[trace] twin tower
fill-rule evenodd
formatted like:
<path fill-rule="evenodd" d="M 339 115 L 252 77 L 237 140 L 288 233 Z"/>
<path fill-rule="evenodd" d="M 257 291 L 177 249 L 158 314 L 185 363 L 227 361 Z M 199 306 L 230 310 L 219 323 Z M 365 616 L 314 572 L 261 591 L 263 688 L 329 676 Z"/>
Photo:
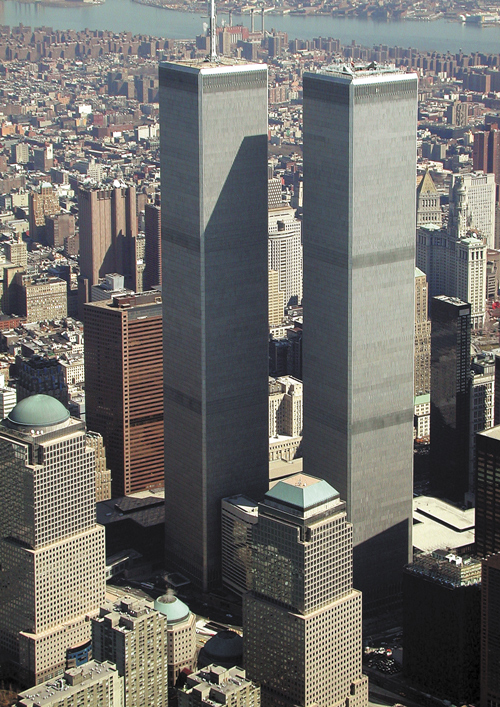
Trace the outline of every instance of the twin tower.
<path fill-rule="evenodd" d="M 411 552 L 415 200 L 417 76 L 383 68 L 336 66 L 304 75 L 304 342 L 303 346 L 304 404 L 304 472 L 329 482 L 346 502 L 354 534 L 354 583 L 370 600 L 397 583 Z M 218 63 L 201 62 L 163 63 L 160 68 L 164 346 L 166 540 L 168 566 L 176 566 L 206 590 L 220 581 L 220 500 L 240 492 L 259 501 L 268 489 L 267 125 L 267 66 L 222 60 Z"/>

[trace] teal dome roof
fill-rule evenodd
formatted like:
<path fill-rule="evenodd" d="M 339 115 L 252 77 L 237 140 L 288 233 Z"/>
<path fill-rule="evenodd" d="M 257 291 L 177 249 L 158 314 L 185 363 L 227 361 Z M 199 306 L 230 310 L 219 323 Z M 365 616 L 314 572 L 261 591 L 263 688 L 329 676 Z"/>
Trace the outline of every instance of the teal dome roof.
<path fill-rule="evenodd" d="M 62 403 L 53 397 L 41 394 L 35 394 L 20 401 L 12 410 L 9 414 L 7 419 L 16 426 L 31 427 L 47 427 L 60 424 L 68 420 L 70 416 L 69 412 Z"/>
<path fill-rule="evenodd" d="M 155 600 L 154 604 L 154 608 L 161 613 L 167 616 L 167 623 L 176 623 L 185 620 L 189 617 L 190 611 L 186 604 L 174 596 L 165 595 L 167 596 L 162 596 Z"/>

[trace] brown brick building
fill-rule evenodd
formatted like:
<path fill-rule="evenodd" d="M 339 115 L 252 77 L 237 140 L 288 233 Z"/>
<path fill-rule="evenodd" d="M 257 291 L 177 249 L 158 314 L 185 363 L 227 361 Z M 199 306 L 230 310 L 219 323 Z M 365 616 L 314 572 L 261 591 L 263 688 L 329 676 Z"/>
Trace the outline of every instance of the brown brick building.
<path fill-rule="evenodd" d="M 84 306 L 85 348 L 86 418 L 88 429 L 102 434 L 107 453 L 107 461 L 112 473 L 112 497 L 120 496 L 148 488 L 164 486 L 164 461 L 162 338 L 162 305 L 160 292 L 152 291 L 138 294 L 116 296 L 111 300 L 89 303 Z"/>

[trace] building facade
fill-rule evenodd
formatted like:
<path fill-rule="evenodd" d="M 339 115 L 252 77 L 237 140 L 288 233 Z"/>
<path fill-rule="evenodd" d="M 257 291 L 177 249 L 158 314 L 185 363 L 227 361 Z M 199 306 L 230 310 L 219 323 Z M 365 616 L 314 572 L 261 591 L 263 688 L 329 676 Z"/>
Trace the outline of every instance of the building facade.
<path fill-rule="evenodd" d="M 431 224 L 419 228 L 417 234 L 417 250 L 416 259 L 417 267 L 426 274 L 429 286 L 429 296 L 433 297 L 441 295 L 458 298 L 471 303 L 471 322 L 474 329 L 482 329 L 485 321 L 486 307 L 487 246 L 484 238 L 469 230 L 465 230 L 463 237 L 458 238 L 455 234 L 438 228 Z"/>
<path fill-rule="evenodd" d="M 0 588 L 0 649 L 4 660 L 10 660 L 17 669 L 22 683 L 31 686 L 63 674 L 67 649 L 90 640 L 90 625 L 86 617 L 97 613 L 105 595 L 105 563 L 104 528 L 95 523 L 95 472 L 94 451 L 87 446 L 84 423 L 72 418 L 60 402 L 50 396 L 34 395 L 19 402 L 0 427 L 0 482 L 2 490 L 2 511 L 0 515 L 0 558 L 3 578 Z"/>
<path fill-rule="evenodd" d="M 67 283 L 62 278 L 47 276 L 33 277 L 17 271 L 14 277 L 14 284 L 16 292 L 17 313 L 22 314 L 30 322 L 37 322 L 45 320 L 59 320 L 67 316 Z M 13 309 L 12 301 L 8 305 Z"/>
<path fill-rule="evenodd" d="M 403 669 L 406 679 L 421 690 L 454 702 L 476 702 L 479 690 L 480 600 L 481 596 L 481 563 L 476 559 L 438 550 L 431 555 L 419 555 L 404 569 L 403 590 L 403 626 L 405 638 Z"/>
<path fill-rule="evenodd" d="M 92 641 L 94 658 L 100 662 L 107 661 L 115 664 L 119 675 L 124 678 L 124 694 L 123 707 L 168 707 L 168 662 L 167 615 L 155 610 L 143 600 L 126 597 L 119 601 L 102 605 L 99 616 L 92 620 Z"/>
<path fill-rule="evenodd" d="M 43 356 L 35 355 L 29 358 L 24 358 L 18 357 L 16 363 L 18 378 L 16 387 L 17 391 L 17 397 L 19 401 L 34 394 L 40 394 L 49 395 L 60 401 L 63 405 L 67 406 L 68 402 L 68 386 L 65 379 L 63 368 L 56 358 L 44 358 Z"/>
<path fill-rule="evenodd" d="M 197 648 L 196 615 L 192 613 L 186 605 L 169 590 L 167 594 L 155 600 L 154 609 L 167 617 L 167 653 L 168 683 L 172 686 L 176 685 L 181 671 L 195 671 L 198 652 Z"/>
<path fill-rule="evenodd" d="M 477 433 L 492 428 L 494 423 L 495 355 L 486 353 L 474 357 L 471 364 L 471 372 L 469 432 L 470 437 L 469 448 L 469 486 L 466 501 L 468 505 L 475 507 L 476 452 L 476 439 Z"/>
<path fill-rule="evenodd" d="M 125 285 L 136 291 L 137 272 L 136 245 L 137 229 L 136 194 L 134 186 L 124 186 L 107 188 L 80 186 L 78 193 L 79 216 L 80 276 L 82 292 L 82 302 L 90 302 L 90 288 L 108 273 L 119 273 L 125 276 Z"/>
<path fill-rule="evenodd" d="M 285 298 L 284 292 L 280 290 L 279 276 L 279 272 L 275 270 L 268 270 L 268 277 L 269 303 L 268 305 L 269 311 L 268 313 L 269 325 L 271 328 L 282 324 L 284 316 Z"/>
<path fill-rule="evenodd" d="M 304 336 L 303 379 L 307 395 L 304 402 L 304 459 L 309 472 L 330 482 L 346 501 L 348 517 L 354 528 L 354 585 L 365 592 L 365 603 L 388 595 L 400 588 L 401 572 L 411 553 L 411 531 L 414 320 L 415 181 L 417 100 L 417 76 L 388 70 L 368 69 L 356 71 L 344 68 L 304 75 L 304 192 L 304 298 L 307 303 L 307 320 Z M 394 190 L 394 164 L 398 165 L 397 201 Z M 390 499 L 385 490 L 391 488 Z"/>
<path fill-rule="evenodd" d="M 462 229 L 456 237 L 464 237 L 464 229 L 473 228 L 485 239 L 489 248 L 495 248 L 495 196 L 496 192 L 495 175 L 490 173 L 473 172 L 468 174 L 455 174 L 451 176 L 449 196 L 449 220 L 450 228 L 453 229 L 456 221 L 459 217 L 459 212 L 462 208 L 462 204 L 465 198 L 466 219 L 462 219 Z"/>
<path fill-rule="evenodd" d="M 160 67 L 160 100 L 161 134 L 163 302 L 169 323 L 164 339 L 166 538 L 167 566 L 178 567 L 203 589 L 221 582 L 220 499 L 240 492 L 258 499 L 268 489 L 268 439 L 266 425 L 268 360 L 267 227 L 267 66 L 221 61 L 216 64 L 205 62 L 164 63 Z M 235 346 L 238 351 L 238 375 L 233 374 Z"/>
<path fill-rule="evenodd" d="M 431 431 L 432 443 L 430 453 L 431 492 L 439 497 L 463 503 L 469 487 L 469 469 L 470 381 L 470 348 L 471 344 L 470 321 L 470 304 L 455 298 L 440 296 L 432 298 L 431 315 L 432 324 L 431 345 Z"/>
<path fill-rule="evenodd" d="M 476 505 L 475 528 L 476 551 L 479 556 L 483 557 L 500 552 L 500 424 L 487 430 L 478 433 L 476 439 Z"/>
<path fill-rule="evenodd" d="M 261 685 L 263 707 L 305 706 L 329 707 L 342 704 L 348 699 L 351 707 L 366 707 L 368 703 L 368 678 L 362 675 L 361 594 L 352 588 L 352 526 L 347 522 L 345 504 L 340 500 L 338 492 L 325 481 L 301 473 L 278 482 L 267 494 L 259 507 L 259 519 L 252 532 L 253 590 L 243 596 L 244 660 L 248 677 Z"/>
<path fill-rule="evenodd" d="M 430 390 L 430 357 L 431 335 L 431 323 L 428 316 L 428 288 L 426 275 L 419 269 L 415 267 L 415 344 L 414 367 L 414 396 L 429 394 Z"/>
<path fill-rule="evenodd" d="M 482 583 L 481 636 L 480 698 L 480 707 L 498 707 L 500 702 L 500 594 L 500 553 L 482 560 Z"/>
<path fill-rule="evenodd" d="M 221 500 L 222 544 L 222 584 L 239 596 L 252 589 L 252 530 L 258 519 L 258 507 L 257 502 L 240 495 Z"/>
<path fill-rule="evenodd" d="M 260 707 L 260 688 L 247 679 L 245 671 L 240 667 L 226 668 L 212 664 L 188 676 L 185 687 L 179 691 L 177 697 L 179 707 L 197 707 L 204 706 L 211 707 L 215 704 L 230 707 Z"/>
<path fill-rule="evenodd" d="M 302 236 L 301 221 L 295 218 L 294 209 L 285 203 L 278 207 L 270 208 L 269 217 L 268 266 L 270 270 L 276 270 L 279 274 L 279 289 L 285 293 L 285 305 L 296 305 L 302 303 Z"/>
<path fill-rule="evenodd" d="M 113 496 L 120 496 L 144 489 L 163 486 L 163 380 L 162 357 L 162 311 L 161 294 L 155 290 L 138 294 L 118 296 L 112 299 L 84 305 L 85 350 L 86 421 L 90 429 L 102 435 L 112 476 Z"/>
<path fill-rule="evenodd" d="M 148 290 L 154 287 L 161 287 L 162 281 L 161 248 L 161 206 L 158 204 L 147 203 L 145 206 L 145 267 L 143 277 L 143 289 Z"/>
<path fill-rule="evenodd" d="M 108 662 L 100 663 L 96 661 L 91 661 L 82 666 L 71 668 L 65 671 L 63 677 L 47 681 L 19 694 L 17 705 L 23 707 L 123 707 L 123 681 L 114 665 Z"/>
<path fill-rule="evenodd" d="M 417 188 L 417 218 L 416 222 L 417 228 L 426 224 L 431 223 L 441 227 L 442 221 L 442 215 L 440 199 L 440 195 L 433 181 L 429 171 L 426 171 L 420 183 Z"/>

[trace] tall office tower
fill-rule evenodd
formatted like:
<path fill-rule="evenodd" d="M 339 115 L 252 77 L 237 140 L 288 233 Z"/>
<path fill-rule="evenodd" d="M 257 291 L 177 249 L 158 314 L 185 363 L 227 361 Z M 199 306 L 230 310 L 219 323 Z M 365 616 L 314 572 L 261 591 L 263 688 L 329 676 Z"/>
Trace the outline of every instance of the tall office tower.
<path fill-rule="evenodd" d="M 440 199 L 440 195 L 436 187 L 429 171 L 427 170 L 417 188 L 417 218 L 416 222 L 417 228 L 426 224 L 431 223 L 441 227 L 442 223 L 442 215 Z"/>
<path fill-rule="evenodd" d="M 493 174 L 485 174 L 481 172 L 473 172 L 468 174 L 453 174 L 450 181 L 449 198 L 449 226 L 450 232 L 459 238 L 465 237 L 467 230 L 471 228 L 476 229 L 482 237 L 486 238 L 488 248 L 495 248 L 495 178 Z"/>
<path fill-rule="evenodd" d="M 99 661 L 108 661 L 116 665 L 119 675 L 124 678 L 124 707 L 168 707 L 168 670 L 167 666 L 168 648 L 167 630 L 168 626 L 168 618 L 166 614 L 155 610 L 145 600 L 126 597 L 114 603 L 108 603 L 101 607 L 99 616 L 92 620 L 92 641 L 94 658 Z"/>
<path fill-rule="evenodd" d="M 352 70 L 344 68 L 304 76 L 304 215 L 304 298 L 307 303 L 307 319 L 304 337 L 303 379 L 306 392 L 304 410 L 304 461 L 310 474 L 327 479 L 345 500 L 354 535 L 354 586 L 365 591 L 365 605 L 377 594 L 387 597 L 389 585 L 400 587 L 402 569 L 411 553 L 414 318 L 415 168 L 416 154 L 417 76 L 384 69 Z M 397 190 L 394 185 L 395 168 L 397 172 Z"/>
<path fill-rule="evenodd" d="M 155 286 L 161 286 L 162 282 L 161 249 L 161 205 L 146 203 L 145 208 L 145 268 L 143 276 L 143 290 L 149 290 Z"/>
<path fill-rule="evenodd" d="M 469 428 L 469 477 L 468 492 L 466 496 L 466 504 L 475 507 L 476 447 L 477 433 L 492 428 L 494 424 L 495 354 L 485 353 L 474 357 L 471 364 L 471 368 Z"/>
<path fill-rule="evenodd" d="M 90 640 L 90 626 L 86 616 L 97 612 L 105 596 L 105 547 L 104 528 L 95 523 L 95 474 L 94 451 L 87 446 L 84 423 L 73 418 L 60 402 L 50 396 L 34 395 L 19 402 L 0 426 L 0 480 L 1 490 L 0 537 L 0 560 L 2 568 L 2 580 L 0 588 L 0 649 L 3 659 L 12 661 L 19 670 L 22 682 L 32 686 L 63 673 L 67 649 Z"/>
<path fill-rule="evenodd" d="M 483 557 L 500 552 L 500 424 L 477 434 L 476 443 L 476 496 L 475 531 L 476 551 L 479 556 Z"/>
<path fill-rule="evenodd" d="M 163 432 L 162 314 L 161 295 L 157 290 L 133 295 L 117 296 L 110 300 L 89 303 L 84 306 L 85 348 L 86 419 L 88 428 L 102 435 L 112 476 L 112 492 L 115 497 L 163 485 Z"/>
<path fill-rule="evenodd" d="M 498 122 L 485 126 L 487 130 L 474 133 L 473 154 L 473 167 L 475 171 L 482 171 L 485 173 L 494 173 L 496 185 L 500 185 L 500 131 L 498 128 Z"/>
<path fill-rule="evenodd" d="M 279 326 L 283 321 L 284 315 L 285 297 L 284 292 L 280 289 L 279 280 L 279 272 L 274 270 L 268 270 L 268 319 L 270 327 Z"/>
<path fill-rule="evenodd" d="M 79 213 L 79 230 L 81 283 L 86 282 L 84 302 L 90 301 L 90 288 L 108 273 L 124 274 L 126 286 L 136 290 L 136 265 L 135 242 L 137 234 L 136 199 L 135 186 L 106 188 L 87 186 L 80 186 L 78 191 Z"/>
<path fill-rule="evenodd" d="M 217 63 L 201 62 L 166 63 L 160 66 L 160 104 L 161 126 L 163 300 L 169 323 L 164 339 L 166 539 L 167 566 L 177 566 L 197 584 L 206 589 L 221 581 L 221 544 L 220 499 L 239 493 L 259 499 L 268 488 L 267 385 L 268 376 L 267 211 L 267 66 L 224 61 Z M 233 351 L 239 350 L 237 371 Z"/>
<path fill-rule="evenodd" d="M 464 238 L 456 242 L 454 257 L 455 261 L 456 283 L 453 296 L 471 303 L 471 325 L 473 329 L 482 329 L 485 323 L 486 309 L 486 282 L 487 260 L 487 246 L 484 238 L 478 238 L 471 234 L 469 238 Z"/>
<path fill-rule="evenodd" d="M 279 271 L 279 287 L 285 294 L 285 305 L 301 304 L 302 298 L 302 248 L 301 221 L 295 218 L 295 210 L 286 204 L 269 210 L 269 226 L 268 265 L 269 269 Z"/>
<path fill-rule="evenodd" d="M 428 288 L 426 275 L 419 268 L 415 268 L 415 344 L 414 367 L 414 395 L 417 396 L 426 394 L 430 392 L 430 353 L 431 331 L 431 323 L 428 317 Z"/>
<path fill-rule="evenodd" d="M 439 296 L 432 299 L 431 310 L 432 331 L 431 336 L 431 434 L 432 442 L 430 452 L 431 490 L 437 496 L 462 503 L 469 486 L 469 429 L 470 411 L 469 406 L 471 333 L 470 332 L 470 304 L 455 298 Z"/>
<path fill-rule="evenodd" d="M 483 560 L 482 567 L 482 600 L 481 623 L 481 655 L 480 678 L 480 707 L 499 707 L 500 703 L 500 644 L 499 640 L 500 632 L 500 554 L 496 554 Z"/>
<path fill-rule="evenodd" d="M 475 702 L 478 695 L 481 583 L 481 563 L 475 558 L 458 556 L 448 550 L 437 550 L 433 553 L 416 555 L 413 563 L 405 568 L 403 578 L 403 624 L 405 648 L 403 659 L 404 674 L 409 683 L 419 687 L 423 692 L 446 696 L 456 704 Z"/>
<path fill-rule="evenodd" d="M 258 521 L 252 530 L 253 589 L 243 598 L 244 660 L 248 678 L 261 684 L 263 707 L 282 705 L 329 707 L 346 703 L 353 707 L 365 707 L 368 703 L 368 679 L 362 674 L 361 595 L 352 585 L 352 525 L 347 522 L 345 505 L 340 499 L 338 492 L 325 481 L 303 474 L 297 474 L 277 483 L 265 496 L 259 507 Z"/>

